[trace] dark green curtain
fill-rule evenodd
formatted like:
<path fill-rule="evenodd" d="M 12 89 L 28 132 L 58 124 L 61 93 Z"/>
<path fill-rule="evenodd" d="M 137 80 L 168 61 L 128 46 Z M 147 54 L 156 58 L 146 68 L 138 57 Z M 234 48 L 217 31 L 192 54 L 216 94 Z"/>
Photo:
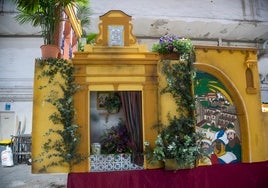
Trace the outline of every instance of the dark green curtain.
<path fill-rule="evenodd" d="M 141 91 L 121 91 L 120 94 L 122 105 L 122 106 L 126 120 L 126 123 L 127 129 L 130 135 L 132 146 L 132 162 L 138 165 L 142 166 L 143 164 L 143 154 L 142 156 L 143 151 L 142 130 L 142 98 Z"/>

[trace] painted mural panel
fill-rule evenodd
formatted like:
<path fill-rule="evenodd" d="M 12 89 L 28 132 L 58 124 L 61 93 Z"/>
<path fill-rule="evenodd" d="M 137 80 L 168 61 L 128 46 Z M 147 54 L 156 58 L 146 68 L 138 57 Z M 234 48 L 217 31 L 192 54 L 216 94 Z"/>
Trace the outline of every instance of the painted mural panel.
<path fill-rule="evenodd" d="M 196 104 L 197 126 L 197 131 L 203 133 L 204 137 L 201 142 L 201 154 L 198 161 L 198 166 L 206 165 L 221 164 L 225 164 L 241 162 L 241 156 L 240 127 L 237 115 L 236 108 L 232 100 L 227 88 L 215 77 L 207 73 L 198 71 L 196 74 L 194 86 L 194 91 Z"/>

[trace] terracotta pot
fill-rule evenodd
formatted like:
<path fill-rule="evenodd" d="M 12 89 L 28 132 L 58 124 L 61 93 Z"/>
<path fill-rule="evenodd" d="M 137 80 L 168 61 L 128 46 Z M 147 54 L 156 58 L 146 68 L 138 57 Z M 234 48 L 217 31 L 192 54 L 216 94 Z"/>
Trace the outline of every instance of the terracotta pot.
<path fill-rule="evenodd" d="M 54 58 L 58 58 L 60 53 L 60 50 L 58 46 L 54 45 L 43 45 L 39 48 L 41 48 L 42 59 Z"/>

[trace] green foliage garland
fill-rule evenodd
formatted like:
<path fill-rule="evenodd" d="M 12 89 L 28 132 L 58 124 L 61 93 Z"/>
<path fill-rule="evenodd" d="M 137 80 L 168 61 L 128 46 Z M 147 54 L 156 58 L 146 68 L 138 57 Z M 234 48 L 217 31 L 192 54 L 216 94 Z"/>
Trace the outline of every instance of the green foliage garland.
<path fill-rule="evenodd" d="M 191 168 L 195 166 L 195 161 L 198 155 L 198 146 L 196 142 L 200 135 L 195 132 L 195 117 L 194 112 L 195 106 L 193 92 L 193 82 L 194 70 L 193 63 L 195 60 L 195 54 L 193 45 L 189 39 L 181 39 L 173 35 L 165 35 L 160 38 L 159 43 L 153 46 L 153 51 L 163 55 L 173 53 L 178 53 L 181 57 L 176 60 L 161 59 L 162 69 L 162 73 L 166 76 L 167 85 L 161 90 L 161 94 L 171 94 L 175 101 L 177 107 L 176 111 L 180 113 L 178 118 L 175 114 L 173 118 L 168 113 L 168 118 L 169 122 L 167 126 L 160 123 L 155 127 L 159 129 L 159 133 L 155 143 L 156 147 L 151 148 L 148 142 L 145 142 L 145 146 L 146 150 L 145 153 L 151 162 L 158 161 L 165 161 L 167 159 L 174 159 L 183 167 L 189 167 Z"/>
<path fill-rule="evenodd" d="M 78 130 L 78 126 L 75 122 L 75 113 L 73 97 L 79 87 L 79 86 L 74 83 L 74 69 L 73 65 L 69 61 L 62 59 L 57 59 L 51 58 L 46 60 L 40 59 L 37 60 L 38 65 L 41 67 L 42 71 L 40 75 L 38 75 L 38 79 L 44 78 L 48 78 L 47 85 L 40 86 L 39 89 L 43 89 L 51 86 L 57 89 L 51 89 L 45 101 L 51 104 L 58 110 L 49 116 L 49 120 L 53 122 L 56 127 L 47 131 L 44 136 L 49 137 L 42 147 L 43 151 L 40 155 L 41 159 L 39 161 L 43 161 L 44 157 L 54 160 L 47 165 L 43 167 L 42 171 L 49 167 L 54 166 L 63 165 L 67 163 L 70 171 L 71 171 L 74 164 L 78 164 L 80 162 L 85 158 L 78 152 L 78 147 L 80 140 L 80 134 Z M 55 79 L 56 76 L 60 76 L 60 80 Z M 53 140 L 48 136 L 53 136 L 54 135 Z"/>
<path fill-rule="evenodd" d="M 162 68 L 162 72 L 166 77 L 167 82 L 167 86 L 161 91 L 161 94 L 170 93 L 173 97 L 175 100 L 177 107 L 177 111 L 183 112 L 185 116 L 187 116 L 190 118 L 194 118 L 194 114 L 193 114 L 195 107 L 194 99 L 193 94 L 193 79 L 194 71 L 192 63 L 194 62 L 194 53 L 193 49 L 187 54 L 181 54 L 182 59 L 178 60 L 174 60 L 178 62 L 174 63 L 169 60 L 161 60 L 162 64 L 163 64 Z"/>

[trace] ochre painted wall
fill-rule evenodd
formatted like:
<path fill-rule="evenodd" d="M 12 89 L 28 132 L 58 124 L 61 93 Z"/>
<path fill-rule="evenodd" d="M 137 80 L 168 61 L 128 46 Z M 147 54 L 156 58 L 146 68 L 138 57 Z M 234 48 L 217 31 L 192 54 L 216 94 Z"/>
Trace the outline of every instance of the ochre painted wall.
<path fill-rule="evenodd" d="M 49 116 L 56 110 L 54 106 L 45 101 L 48 95 L 51 90 L 57 90 L 57 88 L 49 87 L 40 90 L 39 87 L 47 85 L 47 78 L 38 79 L 38 75 L 41 73 L 41 69 L 37 62 L 35 64 L 34 89 L 33 98 L 33 108 L 32 141 L 32 160 L 33 158 L 32 167 L 32 173 L 44 173 L 65 172 L 69 171 L 67 166 L 60 166 L 51 168 L 46 172 L 40 172 L 44 165 L 48 164 L 50 160 L 46 159 L 41 162 L 34 162 L 40 158 L 40 155 L 43 151 L 42 147 L 46 141 L 50 138 L 55 140 L 55 137 L 44 136 L 47 131 L 52 128 L 56 126 L 49 120 Z M 60 80 L 60 77 L 56 77 L 57 80 Z"/>
<path fill-rule="evenodd" d="M 79 52 L 75 53 L 75 58 L 72 60 L 76 70 L 75 76 L 80 88 L 74 97 L 77 122 L 80 127 L 80 131 L 82 136 L 79 151 L 86 155 L 90 156 L 90 107 L 90 91 L 141 91 L 143 103 L 142 109 L 143 113 L 143 140 L 153 141 L 157 135 L 151 131 L 151 127 L 158 122 L 158 77 L 157 70 L 158 54 L 147 52 L 145 46 L 118 47 L 85 46 L 85 52 Z M 47 117 L 55 110 L 51 106 L 43 101 L 51 88 L 44 90 L 39 90 L 38 87 L 46 82 L 46 80 L 38 80 L 37 77 L 40 73 L 40 68 L 36 65 L 34 93 L 33 144 L 33 158 L 36 158 L 42 150 L 41 147 L 47 138 L 43 136 L 48 129 L 53 126 Z M 85 160 L 73 168 L 73 172 L 85 172 L 89 171 L 90 160 Z M 42 163 L 33 163 L 32 168 L 33 173 L 37 173 L 47 161 L 46 160 Z M 54 172 L 65 172 L 68 170 L 66 167 L 48 168 L 47 173 Z"/>
<path fill-rule="evenodd" d="M 263 130 L 262 130 L 264 133 L 264 140 L 265 138 L 264 142 L 264 146 L 265 160 L 268 160 L 268 143 L 267 145 L 268 141 L 268 112 L 263 112 L 262 115 L 263 119 L 262 120 L 263 124 L 262 122 Z M 266 147 L 266 151 L 265 149 Z"/>
<path fill-rule="evenodd" d="M 224 84 L 229 91 L 233 101 L 237 107 L 237 111 L 240 124 L 241 139 L 242 145 L 242 162 L 255 162 L 267 160 L 267 139 L 265 131 L 266 130 L 263 119 L 263 114 L 261 110 L 260 88 L 256 51 L 255 49 L 237 48 L 196 46 L 196 60 L 195 67 L 199 70 L 212 74 Z M 246 70 L 248 67 L 251 71 L 253 76 L 253 87 L 247 88 Z"/>
<path fill-rule="evenodd" d="M 77 68 L 76 79 L 78 83 L 84 85 L 76 98 L 76 108 L 85 113 L 77 113 L 77 117 L 82 129 L 84 143 L 82 147 L 82 151 L 86 151 L 90 155 L 90 123 L 89 97 L 91 91 L 141 91 L 143 103 L 142 109 L 143 119 L 143 140 L 147 140 L 153 142 L 156 136 L 156 133 L 152 133 L 151 127 L 158 122 L 158 77 L 157 70 L 158 54 L 147 52 L 145 46 L 115 47 L 91 46 L 85 46 L 85 52 L 79 52 L 75 53 L 75 57 L 72 61 Z M 90 161 L 85 161 L 85 163 L 76 168 L 77 171 L 89 171 Z M 88 102 L 84 102 L 85 97 Z M 147 163 L 146 168 L 149 166 Z"/>
<path fill-rule="evenodd" d="M 80 130 L 82 137 L 79 150 L 85 154 L 90 155 L 90 108 L 90 91 L 136 90 L 142 91 L 143 107 L 143 141 L 148 141 L 153 144 L 158 132 L 152 130 L 151 127 L 159 121 L 166 122 L 166 114 L 175 110 L 175 106 L 171 96 L 158 94 L 165 84 L 165 79 L 160 72 L 161 66 L 158 55 L 154 53 L 146 52 L 145 48 L 141 46 L 123 47 L 100 47 L 86 46 L 85 52 L 76 52 L 73 60 L 76 70 L 76 82 L 82 87 L 76 94 L 74 99 L 75 103 L 77 122 L 80 126 Z M 242 162 L 254 162 L 263 161 L 268 159 L 267 143 L 268 121 L 268 113 L 261 112 L 260 92 L 257 62 L 255 49 L 248 49 L 216 47 L 196 46 L 196 59 L 195 66 L 197 70 L 206 72 L 218 78 L 227 88 L 236 106 L 240 124 L 242 147 Z M 36 67 L 34 87 L 33 138 L 33 146 L 32 151 L 34 159 L 42 151 L 41 147 L 46 138 L 43 136 L 47 129 L 53 125 L 48 119 L 49 114 L 54 110 L 50 105 L 44 102 L 44 98 L 50 90 L 39 90 L 38 86 L 47 80 L 37 80 L 36 77 L 40 70 Z M 78 172 L 85 172 L 89 171 L 90 161 L 87 160 L 74 167 L 73 171 Z M 247 89 L 246 68 L 251 70 L 253 77 L 253 86 Z M 50 168 L 47 172 L 65 172 L 69 169 L 65 167 Z M 43 164 L 34 163 L 32 166 L 33 173 L 37 173 Z M 144 168 L 158 168 L 145 162 Z"/>

